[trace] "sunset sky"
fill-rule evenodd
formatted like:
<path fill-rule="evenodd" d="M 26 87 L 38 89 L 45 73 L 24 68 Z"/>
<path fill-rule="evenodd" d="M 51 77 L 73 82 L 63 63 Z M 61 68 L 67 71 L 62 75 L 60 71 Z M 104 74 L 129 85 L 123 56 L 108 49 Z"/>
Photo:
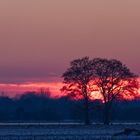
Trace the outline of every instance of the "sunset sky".
<path fill-rule="evenodd" d="M 140 0 L 0 0 L 0 84 L 0 91 L 6 91 L 6 86 L 14 85 L 17 86 L 30 82 L 30 83 L 35 82 L 45 82 L 47 86 L 58 84 L 62 81 L 61 76 L 68 66 L 70 61 L 76 58 L 87 56 L 94 57 L 113 58 L 121 60 L 124 63 L 136 74 L 140 75 L 140 64 L 139 66 L 140 56 Z M 19 88 L 14 88 L 13 93 L 16 89 L 23 91 Z"/>

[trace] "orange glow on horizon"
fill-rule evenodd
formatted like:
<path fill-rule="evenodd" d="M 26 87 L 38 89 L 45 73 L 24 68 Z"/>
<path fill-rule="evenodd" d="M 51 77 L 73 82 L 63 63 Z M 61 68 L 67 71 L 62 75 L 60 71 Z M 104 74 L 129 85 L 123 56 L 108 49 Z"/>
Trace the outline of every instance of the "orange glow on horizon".
<path fill-rule="evenodd" d="M 43 88 L 46 89 L 48 89 L 49 90 L 51 94 L 50 96 L 53 98 L 58 98 L 63 96 L 60 92 L 60 88 L 64 85 L 60 82 L 49 83 L 41 82 L 25 82 L 27 83 L 17 84 L 0 84 L 0 89 L 1 95 L 12 97 L 14 97 L 18 95 L 21 95 L 26 92 L 32 92 L 32 91 L 36 92 Z"/>
<path fill-rule="evenodd" d="M 39 90 L 43 88 L 44 89 L 49 89 L 50 93 L 50 97 L 53 98 L 59 98 L 67 95 L 63 93 L 59 90 L 63 87 L 64 84 L 61 82 L 54 82 L 50 83 L 42 82 L 25 82 L 27 83 L 15 84 L 0 84 L 0 95 L 3 96 L 7 96 L 12 97 L 12 98 L 23 94 L 24 93 L 29 91 L 30 92 L 35 91 L 33 92 L 38 92 Z M 97 91 L 93 91 L 92 93 L 91 91 L 91 95 L 90 99 L 93 100 L 98 99 L 102 99 L 102 95 Z M 138 90 L 139 96 L 138 94 L 138 98 L 140 98 L 140 87 Z M 133 98 L 131 97 L 127 97 L 128 100 L 130 100 Z M 81 99 L 81 97 L 78 98 Z M 140 79 L 139 82 L 140 84 Z"/>

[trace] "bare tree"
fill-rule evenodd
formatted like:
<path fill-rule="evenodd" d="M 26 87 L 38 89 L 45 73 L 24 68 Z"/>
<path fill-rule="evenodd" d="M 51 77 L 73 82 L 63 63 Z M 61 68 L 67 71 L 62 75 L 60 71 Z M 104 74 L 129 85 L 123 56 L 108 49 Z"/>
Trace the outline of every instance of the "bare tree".
<path fill-rule="evenodd" d="M 112 104 L 115 99 L 123 99 L 127 97 L 127 98 L 131 98 L 135 96 L 135 94 L 137 94 L 138 85 L 137 76 L 131 72 L 130 71 L 126 66 L 119 61 L 114 59 L 109 60 L 107 59 L 95 58 L 94 60 L 93 58 L 94 72 L 93 70 L 94 75 L 94 79 L 92 82 L 94 83 L 91 85 L 96 85 L 98 90 L 102 96 L 103 97 L 104 107 L 104 124 L 108 125 L 110 120 L 110 111 L 112 107 Z"/>
<path fill-rule="evenodd" d="M 70 68 L 68 68 L 66 72 L 63 75 L 65 85 L 62 89 L 62 90 L 67 92 L 67 94 L 74 97 L 78 99 L 78 98 L 82 97 L 84 99 L 85 103 L 85 124 L 90 124 L 89 115 L 89 100 L 90 92 L 88 90 L 88 85 L 92 78 L 93 77 L 92 62 L 88 57 L 83 57 L 85 58 L 77 59 L 75 60 L 70 63 Z"/>
<path fill-rule="evenodd" d="M 42 87 L 42 89 L 41 87 L 37 93 L 38 94 L 43 97 L 50 97 L 51 95 L 50 89 L 48 88 L 46 88 Z"/>

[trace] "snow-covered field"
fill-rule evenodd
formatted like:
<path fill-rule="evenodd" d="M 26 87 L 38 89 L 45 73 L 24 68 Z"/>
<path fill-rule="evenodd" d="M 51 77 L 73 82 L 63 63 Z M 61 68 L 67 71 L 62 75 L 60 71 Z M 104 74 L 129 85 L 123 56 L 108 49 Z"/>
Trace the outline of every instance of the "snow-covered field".
<path fill-rule="evenodd" d="M 94 124 L 90 126 L 84 126 L 83 124 L 67 123 L 58 123 L 60 124 L 54 123 L 0 123 L 0 140 L 46 140 L 71 140 L 140 140 L 140 137 L 138 136 L 113 136 L 114 134 L 122 131 L 126 128 L 129 128 L 140 129 L 140 125 L 138 124 L 130 124 L 132 123 L 126 124 L 114 124 L 109 126 L 105 126 L 101 124 Z"/>

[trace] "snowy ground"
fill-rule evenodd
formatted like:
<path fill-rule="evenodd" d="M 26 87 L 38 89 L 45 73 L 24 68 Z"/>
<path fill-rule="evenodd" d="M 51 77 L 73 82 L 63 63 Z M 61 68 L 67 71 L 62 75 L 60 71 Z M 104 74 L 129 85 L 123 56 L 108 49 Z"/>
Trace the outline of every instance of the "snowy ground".
<path fill-rule="evenodd" d="M 65 140 L 75 139 L 79 140 L 81 139 L 83 140 L 90 139 L 88 140 L 98 138 L 95 140 L 102 140 L 100 137 L 104 138 L 105 137 L 107 138 L 103 140 L 106 140 L 108 137 L 108 140 L 116 140 L 119 138 L 112 139 L 112 136 L 116 133 L 123 131 L 126 128 L 131 128 L 140 129 L 140 125 L 138 124 L 134 124 L 130 123 L 126 124 L 114 124 L 109 126 L 105 126 L 101 124 L 94 124 L 90 126 L 85 126 L 82 124 L 68 123 L 70 124 L 64 123 L 58 123 L 60 124 L 52 123 L 7 123 L 0 123 L 0 140 L 6 140 L 10 139 L 15 140 L 23 140 L 21 139 L 28 140 L 43 140 L 47 139 L 54 140 L 61 139 Z M 126 140 L 132 139 L 137 140 L 137 139 L 140 140 L 140 137 L 130 137 L 126 137 Z M 122 139 L 125 140 L 125 138 Z"/>

